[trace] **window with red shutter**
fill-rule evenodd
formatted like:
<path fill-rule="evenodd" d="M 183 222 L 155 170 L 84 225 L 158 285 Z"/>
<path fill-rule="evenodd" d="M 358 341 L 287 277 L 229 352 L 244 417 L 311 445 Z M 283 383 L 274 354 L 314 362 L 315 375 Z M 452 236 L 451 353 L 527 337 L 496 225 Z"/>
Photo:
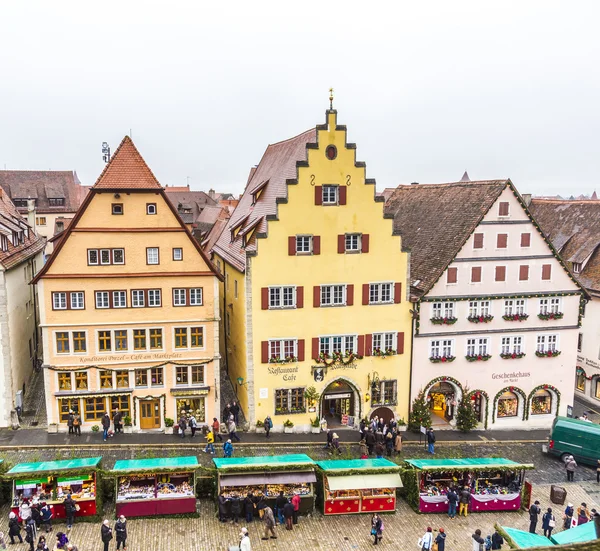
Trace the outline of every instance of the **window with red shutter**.
<path fill-rule="evenodd" d="M 322 205 L 322 186 L 315 186 L 314 190 L 315 194 L 315 198 L 314 199 L 315 205 L 319 205 L 318 206 Z"/>
<path fill-rule="evenodd" d="M 354 295 L 354 285 L 349 283 L 346 287 L 346 304 L 347 306 L 351 306 L 353 305 Z"/>
<path fill-rule="evenodd" d="M 313 251 L 313 255 L 320 255 L 320 236 L 313 236 L 312 242 Z"/>
<path fill-rule="evenodd" d="M 365 356 L 372 356 L 373 336 L 372 334 L 366 334 L 365 337 Z"/>
<path fill-rule="evenodd" d="M 319 339 L 317 336 L 316 338 L 312 338 L 312 355 L 311 355 L 313 359 L 317 359 L 319 355 Z"/>
<path fill-rule="evenodd" d="M 288 239 L 288 255 L 293 256 L 297 255 L 296 254 L 296 236 L 289 236 Z"/>
<path fill-rule="evenodd" d="M 314 286 L 313 289 L 313 307 L 320 307 L 320 302 L 321 290 L 320 286 Z"/>
<path fill-rule="evenodd" d="M 457 283 L 457 267 L 449 267 L 447 270 L 447 283 L 451 284 L 456 283 Z"/>
<path fill-rule="evenodd" d="M 482 233 L 475 233 L 474 236 L 474 241 L 473 248 L 476 249 L 481 249 L 483 248 L 484 234 Z"/>
<path fill-rule="evenodd" d="M 542 266 L 542 280 L 550 280 L 551 278 L 551 265 L 549 264 L 545 264 L 543 265 Z"/>
<path fill-rule="evenodd" d="M 402 284 L 398 282 L 394 284 L 394 303 L 397 304 L 401 303 L 402 297 Z"/>
<path fill-rule="evenodd" d="M 529 277 L 529 266 L 527 265 L 521 265 L 519 269 L 519 280 L 522 281 L 527 281 Z"/>
<path fill-rule="evenodd" d="M 509 214 L 509 203 L 507 202 L 500 202 L 499 205 L 499 216 L 508 216 Z"/>
<path fill-rule="evenodd" d="M 346 205 L 347 199 L 347 187 L 345 186 L 339 186 L 339 205 Z"/>
<path fill-rule="evenodd" d="M 398 332 L 397 337 L 397 354 L 403 354 L 404 352 L 404 332 Z"/>
<path fill-rule="evenodd" d="M 471 270 L 471 281 L 472 283 L 476 283 L 481 282 L 481 278 L 482 268 L 480 267 L 472 267 Z"/>
<path fill-rule="evenodd" d="M 338 254 L 344 254 L 345 252 L 345 234 L 340 234 L 342 235 L 338 235 L 337 244 L 337 250 Z"/>
<path fill-rule="evenodd" d="M 531 238 L 531 234 L 529 233 L 521 233 L 521 247 L 525 248 L 526 247 L 530 247 Z"/>
<path fill-rule="evenodd" d="M 362 304 L 364 305 L 368 305 L 369 303 L 369 284 L 363 284 L 362 287 Z"/>
<path fill-rule="evenodd" d="M 261 310 L 265 310 L 269 309 L 269 289 L 268 287 L 264 287 L 262 288 L 261 289 Z"/>
<path fill-rule="evenodd" d="M 361 252 L 364 253 L 368 253 L 369 251 L 369 234 L 362 234 L 361 243 Z"/>
<path fill-rule="evenodd" d="M 269 359 L 269 342 L 267 341 L 262 341 L 261 344 L 261 362 L 264 363 L 268 363 Z"/>
<path fill-rule="evenodd" d="M 304 291 L 303 286 L 298 286 L 296 289 L 296 308 L 303 308 L 304 302 Z"/>
<path fill-rule="evenodd" d="M 300 338 L 297 342 L 297 358 L 299 362 L 304 361 L 305 359 L 305 340 Z"/>
<path fill-rule="evenodd" d="M 496 266 L 495 271 L 495 281 L 502 282 L 506 281 L 506 267 L 504 266 Z"/>
<path fill-rule="evenodd" d="M 498 234 L 497 237 L 497 248 L 500 249 L 507 248 L 507 243 L 508 235 L 506 234 Z"/>

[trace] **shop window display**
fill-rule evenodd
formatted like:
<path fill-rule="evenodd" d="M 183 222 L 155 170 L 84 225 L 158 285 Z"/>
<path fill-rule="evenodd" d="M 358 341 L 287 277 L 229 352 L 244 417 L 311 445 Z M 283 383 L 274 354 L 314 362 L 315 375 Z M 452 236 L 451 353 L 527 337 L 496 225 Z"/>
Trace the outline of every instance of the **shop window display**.
<path fill-rule="evenodd" d="M 531 405 L 531 415 L 549 414 L 551 413 L 552 405 L 552 397 L 549 391 L 541 389 L 537 391 L 532 398 Z"/>
<path fill-rule="evenodd" d="M 206 422 L 205 398 L 201 397 L 195 398 L 187 398 L 177 399 L 176 404 L 176 409 L 178 413 L 184 412 L 188 415 L 194 415 L 198 423 L 202 423 Z"/>
<path fill-rule="evenodd" d="M 498 400 L 497 415 L 498 418 L 512 417 L 516 417 L 518 413 L 518 406 L 519 402 L 517 396 L 513 392 L 507 391 L 500 396 Z"/>
<path fill-rule="evenodd" d="M 586 376 L 584 371 L 579 369 L 577 372 L 576 379 L 576 386 L 577 390 L 581 391 L 585 391 L 585 386 Z"/>

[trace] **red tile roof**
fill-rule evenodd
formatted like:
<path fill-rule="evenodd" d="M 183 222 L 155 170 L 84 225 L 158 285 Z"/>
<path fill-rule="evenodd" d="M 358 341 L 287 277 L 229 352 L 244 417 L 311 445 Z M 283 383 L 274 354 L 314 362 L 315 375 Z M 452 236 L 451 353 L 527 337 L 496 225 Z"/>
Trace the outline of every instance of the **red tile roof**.
<path fill-rule="evenodd" d="M 162 187 L 142 157 L 129 136 L 125 136 L 93 187 L 93 189 L 162 189 Z"/>
<path fill-rule="evenodd" d="M 256 252 L 257 247 L 255 237 L 251 237 L 244 247 L 243 241 L 244 229 L 258 222 L 257 232 L 264 233 L 267 229 L 267 217 L 277 215 L 277 200 L 287 198 L 287 185 L 286 180 L 297 178 L 297 162 L 307 160 L 306 147 L 308 143 L 316 143 L 316 129 L 313 128 L 293 138 L 273 144 L 268 146 L 258 166 L 253 171 L 238 205 L 213 246 L 212 251 L 219 255 L 240 271 L 244 271 L 246 266 L 246 252 Z M 260 187 L 265 181 L 269 181 L 254 206 L 252 195 L 256 188 Z M 242 225 L 234 240 L 231 240 L 231 230 L 237 226 Z"/>

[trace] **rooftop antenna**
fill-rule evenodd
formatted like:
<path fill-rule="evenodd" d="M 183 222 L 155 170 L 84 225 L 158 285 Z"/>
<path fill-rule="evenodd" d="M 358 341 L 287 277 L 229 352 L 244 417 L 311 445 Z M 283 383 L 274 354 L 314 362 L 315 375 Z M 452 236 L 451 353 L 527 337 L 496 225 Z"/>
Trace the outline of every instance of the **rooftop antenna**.
<path fill-rule="evenodd" d="M 330 106 L 330 110 L 334 110 L 333 109 L 334 90 L 332 86 L 329 90 L 330 95 L 329 96 Z"/>
<path fill-rule="evenodd" d="M 107 142 L 103 142 L 102 145 L 102 151 L 103 157 L 102 157 L 104 162 L 107 163 L 110 161 L 110 148 Z"/>

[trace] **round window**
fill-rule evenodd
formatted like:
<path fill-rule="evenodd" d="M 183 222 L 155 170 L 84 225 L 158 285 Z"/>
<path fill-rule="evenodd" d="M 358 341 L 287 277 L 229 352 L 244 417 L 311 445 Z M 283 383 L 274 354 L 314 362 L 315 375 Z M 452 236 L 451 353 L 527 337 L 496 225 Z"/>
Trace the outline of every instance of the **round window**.
<path fill-rule="evenodd" d="M 336 146 L 332 145 L 329 145 L 326 149 L 326 155 L 329 160 L 334 160 L 337 156 L 337 150 Z"/>

